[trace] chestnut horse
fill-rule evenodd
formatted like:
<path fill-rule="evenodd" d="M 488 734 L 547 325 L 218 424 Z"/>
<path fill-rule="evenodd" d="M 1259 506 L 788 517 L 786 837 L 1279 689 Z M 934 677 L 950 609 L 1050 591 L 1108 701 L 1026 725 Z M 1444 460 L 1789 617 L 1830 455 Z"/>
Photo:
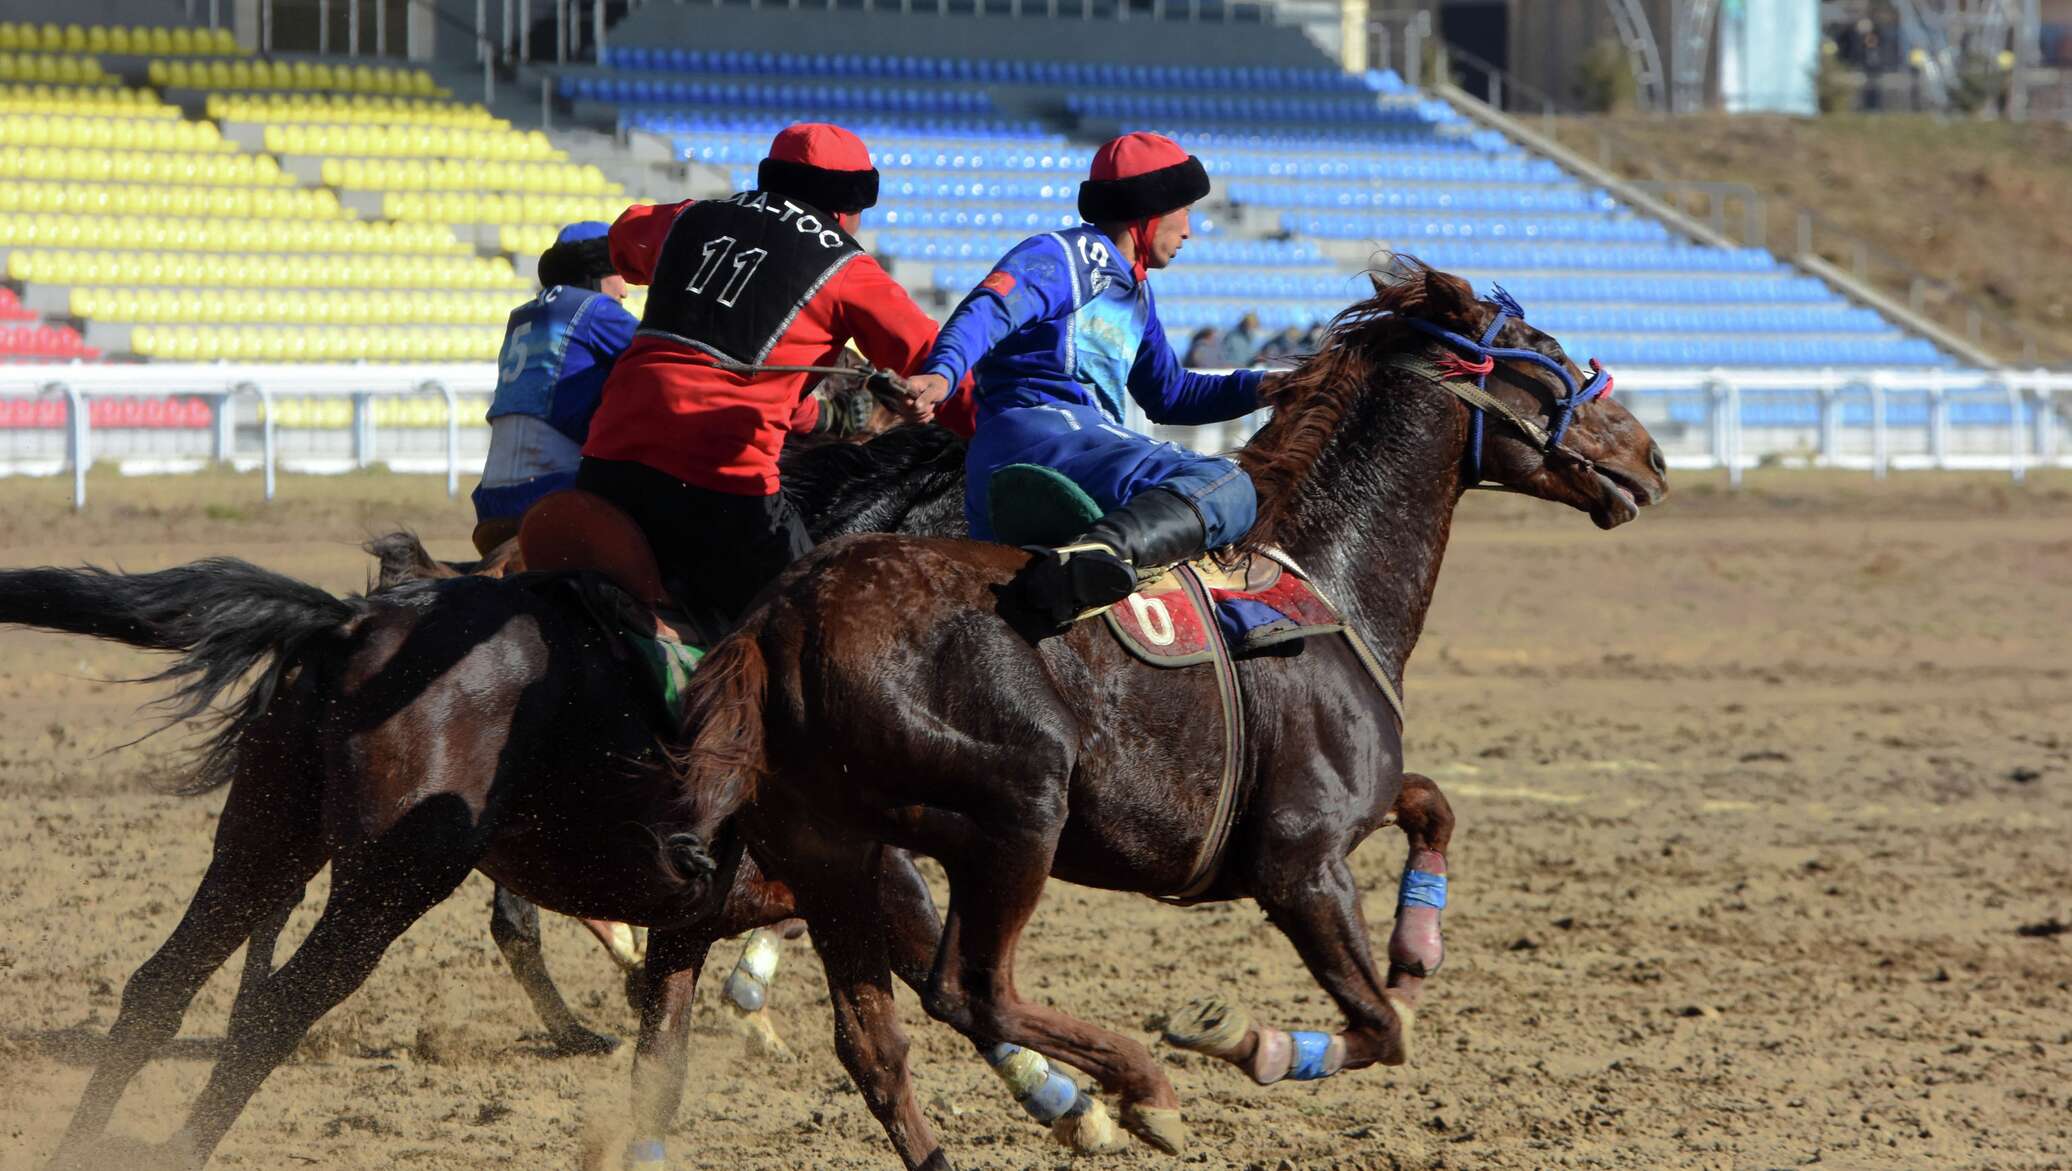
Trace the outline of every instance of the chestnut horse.
<path fill-rule="evenodd" d="M 1012 547 L 926 538 L 860 535 L 827 544 L 796 566 L 704 663 L 692 687 L 697 730 L 688 760 L 687 807 L 672 841 L 715 843 L 711 859 L 685 847 L 670 854 L 694 889 L 736 838 L 759 867 L 789 885 L 828 971 L 840 1056 L 907 1168 L 950 1166 L 913 1094 L 889 982 L 907 927 L 888 922 L 879 883 L 889 847 L 935 856 L 949 875 L 950 905 L 923 1003 L 980 1047 L 1021 1046 L 1087 1071 L 1120 1100 L 1123 1126 L 1170 1153 L 1187 1141 L 1172 1083 L 1142 1043 L 1019 996 L 1013 979 L 1016 944 L 1049 878 L 1156 896 L 1182 890 L 1216 819 L 1223 744 L 1197 713 L 1220 710 L 1211 671 L 1160 671 L 1131 656 L 1095 621 L 1052 635 L 1015 610 L 1011 581 L 1029 557 Z M 1247 542 L 1291 554 L 1363 639 L 1390 685 L 1398 686 L 1432 598 L 1454 510 L 1474 468 L 1497 486 L 1570 505 L 1611 529 L 1666 493 L 1665 463 L 1647 431 L 1549 338 L 1518 319 L 1515 301 L 1478 302 L 1464 280 L 1420 268 L 1335 321 L 1324 350 L 1267 387 L 1273 420 L 1237 454 L 1259 489 L 1260 517 Z M 1176 1015 L 1173 1039 L 1229 1060 L 1263 1082 L 1406 1060 L 1410 1001 L 1440 957 L 1436 910 L 1452 817 L 1435 785 L 1404 773 L 1398 715 L 1349 640 L 1317 636 L 1295 653 L 1240 661 L 1246 747 L 1226 862 L 1197 901 L 1253 898 L 1286 936 L 1347 1019 L 1342 1034 L 1285 1034 L 1212 1001 Z M 1375 828 L 1395 822 L 1411 839 L 1405 903 L 1428 914 L 1399 916 L 1387 981 L 1370 951 L 1360 892 L 1346 859 Z"/>
<path fill-rule="evenodd" d="M 208 869 L 178 926 L 126 984 L 119 1013 L 56 1159 L 58 1166 L 101 1168 L 110 1158 L 97 1143 L 133 1076 L 174 1034 L 199 987 L 255 932 L 266 935 L 321 866 L 331 865 L 330 897 L 314 929 L 278 971 L 266 952 L 248 965 L 215 1066 L 166 1154 L 175 1164 L 201 1166 L 262 1082 L 319 1018 L 363 983 L 390 942 L 477 868 L 519 897 L 560 913 L 645 925 L 694 924 L 650 944 L 635 1081 L 643 1118 L 668 1118 L 680 1094 L 692 992 L 710 943 L 791 917 L 790 893 L 742 862 L 701 906 L 658 857 L 657 827 L 673 816 L 681 791 L 668 743 L 677 735 L 636 670 L 612 655 L 581 594 L 598 586 L 588 575 L 466 576 L 410 583 L 349 599 L 232 559 L 213 559 L 147 574 L 55 569 L 0 570 L 0 621 L 86 634 L 180 655 L 163 676 L 178 685 L 168 700 L 173 720 L 202 716 L 220 696 L 234 696 L 183 793 L 229 786 Z M 819 446 L 785 461 L 786 486 L 822 534 L 866 525 L 961 533 L 962 443 L 941 428 L 901 428 L 869 443 Z M 887 917 L 910 927 L 908 976 L 925 980 L 939 925 L 927 891 L 905 856 L 887 854 L 881 886 L 904 903 Z"/>

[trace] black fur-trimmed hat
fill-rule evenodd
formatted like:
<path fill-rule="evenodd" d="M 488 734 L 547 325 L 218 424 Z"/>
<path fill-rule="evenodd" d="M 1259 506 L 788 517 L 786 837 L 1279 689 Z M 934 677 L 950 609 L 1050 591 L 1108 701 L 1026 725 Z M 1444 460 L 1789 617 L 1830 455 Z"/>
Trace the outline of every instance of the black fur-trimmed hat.
<path fill-rule="evenodd" d="M 797 198 L 827 213 L 857 212 L 876 205 L 880 177 L 862 140 L 848 130 L 827 123 L 804 123 L 791 126 L 777 134 L 757 173 L 759 189 Z"/>
<path fill-rule="evenodd" d="M 1094 155 L 1089 179 L 1080 184 L 1078 212 L 1089 223 L 1104 224 L 1136 221 L 1170 213 L 1208 196 L 1212 185 L 1201 162 L 1167 137 L 1139 131 L 1111 140 Z"/>
<path fill-rule="evenodd" d="M 616 271 L 609 254 L 608 225 L 598 221 L 583 221 L 566 226 L 559 232 L 555 243 L 542 252 L 536 273 L 543 288 L 562 286 L 596 289 L 603 278 L 614 275 Z"/>

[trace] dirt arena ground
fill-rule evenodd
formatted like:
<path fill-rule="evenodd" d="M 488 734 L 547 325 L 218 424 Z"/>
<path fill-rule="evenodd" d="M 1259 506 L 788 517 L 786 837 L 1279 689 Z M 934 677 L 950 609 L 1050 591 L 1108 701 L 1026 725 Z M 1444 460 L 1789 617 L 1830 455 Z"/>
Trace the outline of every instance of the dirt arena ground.
<path fill-rule="evenodd" d="M 1199 1143 L 1186 1164 L 1238 1168 L 2049 1168 L 2072 1164 L 2072 659 L 2072 478 L 2044 477 L 2019 490 L 1987 477 L 1914 475 L 1877 486 L 1861 476 L 1769 473 L 1736 498 L 1690 474 L 1667 506 L 1610 535 L 1551 505 L 1477 497 L 1463 509 L 1435 610 L 1408 679 L 1410 761 L 1445 786 L 1459 814 L 1447 969 L 1429 987 L 1413 1064 L 1267 1090 L 1188 1054 L 1166 1056 Z M 54 1146 L 128 975 L 172 927 L 206 862 L 216 799 L 158 795 L 179 759 L 171 736 L 132 747 L 143 689 L 106 680 L 147 670 L 149 658 L 68 637 L 0 631 L 0 1168 L 34 1167 Z M 256 1168 L 573 1168 L 620 1116 L 628 1057 L 553 1059 L 486 933 L 487 883 L 477 878 L 400 941 L 370 983 L 329 1018 L 259 1093 L 215 1165 Z M 250 478 L 96 482 L 94 510 L 75 519 L 52 482 L 0 481 L 0 564 L 108 562 L 137 570 L 226 551 L 345 590 L 366 583 L 356 539 L 402 521 L 457 555 L 465 517 L 428 480 L 375 476 L 284 482 L 285 503 L 263 509 Z M 1191 909 L 1054 886 L 1021 952 L 1025 991 L 1149 1039 L 1168 1008 L 1201 990 L 1223 990 L 1282 1027 L 1335 1027 L 1337 1016 L 1282 940 L 1249 905 Z M 749 1060 L 706 991 L 690 1092 L 671 1146 L 683 1168 L 888 1167 L 889 1149 L 835 1060 L 814 959 L 803 943 L 788 947 L 775 1011 L 800 1060 L 782 1068 Z M 961 1166 L 1051 1169 L 1067 1162 L 954 1036 L 904 998 L 922 1096 Z M 131 1089 L 117 1129 L 151 1141 L 169 1134 L 203 1077 L 233 989 L 228 969 L 203 992 L 176 1047 Z M 632 1026 L 605 958 L 560 919 L 548 924 L 548 957 L 581 1013 L 623 1036 Z M 1357 857 L 1377 941 L 1386 935 L 1403 841 L 1388 830 Z M 1167 1161 L 1139 1146 L 1100 1165 L 1145 1167 Z M 321 879 L 291 931 L 314 919 Z"/>

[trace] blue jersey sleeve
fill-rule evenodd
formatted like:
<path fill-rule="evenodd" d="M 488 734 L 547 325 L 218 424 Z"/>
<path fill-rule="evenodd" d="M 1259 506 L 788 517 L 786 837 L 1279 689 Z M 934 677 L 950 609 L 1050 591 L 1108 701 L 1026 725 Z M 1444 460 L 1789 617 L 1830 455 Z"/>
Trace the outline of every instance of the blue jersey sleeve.
<path fill-rule="evenodd" d="M 639 323 L 617 298 L 601 296 L 592 299 L 583 318 L 582 327 L 575 333 L 575 340 L 593 350 L 595 365 L 609 367 L 630 344 Z"/>
<path fill-rule="evenodd" d="M 992 271 L 958 306 L 941 329 L 923 372 L 942 375 L 954 386 L 986 354 L 1003 339 L 1023 327 L 1070 313 L 1075 303 L 1072 266 L 1061 245 L 1053 236 L 1043 235 L 1024 241 L 998 262 Z"/>
<path fill-rule="evenodd" d="M 1265 374 L 1250 369 L 1218 376 L 1186 371 L 1170 346 L 1153 303 L 1147 327 L 1128 378 L 1128 391 L 1152 422 L 1173 425 L 1198 425 L 1239 418 L 1259 408 L 1259 386 Z"/>

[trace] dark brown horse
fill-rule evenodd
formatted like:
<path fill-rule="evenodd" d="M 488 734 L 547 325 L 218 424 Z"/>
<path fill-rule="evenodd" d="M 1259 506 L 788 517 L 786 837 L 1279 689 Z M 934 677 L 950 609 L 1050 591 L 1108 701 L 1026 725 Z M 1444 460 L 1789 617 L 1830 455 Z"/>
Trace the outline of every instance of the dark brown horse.
<path fill-rule="evenodd" d="M 609 650 L 587 593 L 603 587 L 586 575 L 446 578 L 347 599 L 235 560 L 216 559 L 143 575 L 56 569 L 0 570 L 0 621 L 81 633 L 174 653 L 172 717 L 200 717 L 219 696 L 235 695 L 184 792 L 229 786 L 208 871 L 174 933 L 125 985 L 120 1012 L 58 1156 L 60 1166 L 103 1167 L 96 1145 L 129 1081 L 176 1031 L 193 995 L 246 939 L 283 911 L 325 863 L 333 869 L 329 899 L 315 928 L 280 969 L 255 961 L 210 1076 L 168 1152 L 176 1162 L 201 1166 L 260 1084 L 320 1016 L 360 985 L 393 939 L 477 868 L 520 897 L 561 913 L 653 926 L 693 924 L 651 943 L 636 1082 L 645 1117 L 673 1112 L 681 1087 L 690 995 L 711 942 L 791 916 L 790 894 L 742 862 L 698 904 L 658 855 L 666 847 L 653 830 L 672 816 L 681 791 L 666 741 L 675 735 L 646 684 Z M 961 532 L 962 443 L 939 429 L 914 427 L 863 445 L 831 444 L 786 462 L 786 484 L 825 534 L 868 525 Z M 926 890 L 904 857 L 886 856 L 883 888 L 905 903 L 887 917 L 912 927 L 910 976 L 924 980 L 938 924 Z"/>
<path fill-rule="evenodd" d="M 790 887 L 828 970 L 840 1056 L 907 1167 L 949 1166 L 912 1092 L 889 980 L 904 945 L 877 886 L 889 847 L 933 855 L 947 870 L 952 898 L 923 1004 L 980 1046 L 1023 1046 L 1091 1073 L 1120 1100 L 1123 1125 L 1167 1152 L 1186 1142 L 1173 1085 L 1143 1044 L 1020 997 L 1013 981 L 1016 944 L 1049 878 L 1158 896 L 1181 890 L 1216 820 L 1222 741 L 1196 715 L 1220 708 L 1211 672 L 1155 670 L 1125 652 L 1096 621 L 1048 638 L 1015 610 L 1009 585 L 1028 557 L 1009 547 L 923 538 L 863 535 L 831 543 L 789 571 L 759 609 L 707 659 L 693 687 L 700 727 L 689 759 L 687 832 L 705 842 L 743 838 L 750 858 Z M 1494 344 L 1546 356 L 1567 378 L 1518 355 L 1498 359 L 1485 396 L 1472 394 L 1475 355 L 1434 339 L 1409 318 L 1478 339 L 1499 312 L 1456 277 L 1420 270 L 1339 319 L 1323 352 L 1268 388 L 1274 418 L 1239 454 L 1263 502 L 1250 542 L 1289 553 L 1334 600 L 1396 686 L 1425 619 L 1470 457 L 1495 484 L 1581 509 L 1610 529 L 1667 491 L 1662 457 L 1648 434 L 1622 406 L 1605 397 L 1576 409 L 1562 442 L 1548 445 L 1542 426 L 1586 379 L 1549 338 L 1516 319 L 1500 325 Z M 1264 1082 L 1405 1060 L 1411 999 L 1440 956 L 1436 914 L 1399 917 L 1387 979 L 1372 954 L 1348 855 L 1377 827 L 1395 822 L 1409 835 L 1414 872 L 1440 874 L 1453 819 L 1435 785 L 1404 773 L 1398 717 L 1347 641 L 1317 637 L 1296 653 L 1240 662 L 1247 747 L 1230 850 L 1202 900 L 1255 899 L 1346 1017 L 1340 1035 L 1280 1033 L 1217 1003 L 1198 1004 L 1174 1018 L 1176 1040 L 1226 1058 Z M 1479 451 L 1470 452 L 1467 394 L 1491 413 Z"/>

